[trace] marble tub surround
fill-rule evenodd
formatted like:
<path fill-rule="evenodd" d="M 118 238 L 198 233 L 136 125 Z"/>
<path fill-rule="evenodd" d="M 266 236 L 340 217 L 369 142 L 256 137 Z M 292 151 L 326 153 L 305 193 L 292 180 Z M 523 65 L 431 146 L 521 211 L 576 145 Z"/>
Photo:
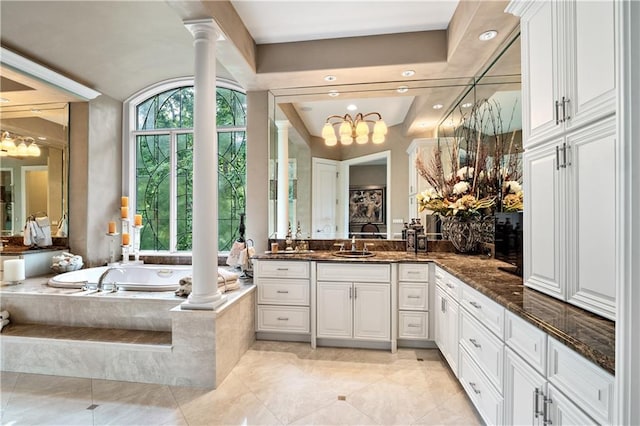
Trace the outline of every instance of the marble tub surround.
<path fill-rule="evenodd" d="M 610 373 L 615 374 L 615 323 L 611 321 L 523 286 L 522 278 L 503 271 L 497 268 L 508 264 L 484 255 L 465 255 L 447 252 L 429 252 L 425 254 L 417 254 L 398 251 L 373 251 L 377 254 L 373 257 L 352 259 L 333 256 L 332 251 L 316 251 L 311 253 L 289 254 L 259 254 L 253 258 L 328 262 L 382 263 L 395 262 L 434 262 L 467 284 L 552 336 Z"/>
<path fill-rule="evenodd" d="M 240 289 L 227 293 L 227 302 L 216 311 L 181 310 L 182 298 L 175 296 L 173 292 L 150 292 L 120 291 L 112 293 L 93 293 L 75 289 L 56 289 L 46 286 L 47 277 L 27 279 L 24 284 L 0 289 L 0 309 L 10 311 L 15 325 L 10 332 L 0 334 L 1 369 L 7 371 L 187 386 L 214 387 L 221 382 L 251 343 L 253 337 L 235 329 L 233 345 L 216 337 L 218 333 L 225 334 L 221 328 L 238 326 L 253 331 L 255 286 L 248 280 L 244 281 Z"/>

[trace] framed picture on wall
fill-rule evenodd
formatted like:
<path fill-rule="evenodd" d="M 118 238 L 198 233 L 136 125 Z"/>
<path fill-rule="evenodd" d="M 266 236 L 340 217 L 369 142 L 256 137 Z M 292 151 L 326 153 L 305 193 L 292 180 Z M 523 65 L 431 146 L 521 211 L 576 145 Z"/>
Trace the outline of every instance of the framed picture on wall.
<path fill-rule="evenodd" d="M 367 223 L 380 224 L 385 224 L 385 186 L 362 186 L 360 187 L 349 187 L 349 224 L 365 224 Z"/>

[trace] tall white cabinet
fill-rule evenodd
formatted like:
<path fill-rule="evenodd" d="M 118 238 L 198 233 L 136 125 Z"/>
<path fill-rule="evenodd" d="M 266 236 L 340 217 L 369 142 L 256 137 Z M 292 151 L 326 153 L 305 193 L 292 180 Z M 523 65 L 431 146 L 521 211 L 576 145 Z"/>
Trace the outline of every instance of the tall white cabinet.
<path fill-rule="evenodd" d="M 616 2 L 612 0 L 582 1 L 571 0 L 563 1 L 514 0 L 506 10 L 521 17 L 524 155 L 524 280 L 526 285 L 611 319 L 615 319 L 616 305 L 616 258 L 622 233 L 619 219 L 621 200 L 615 195 L 621 193 L 620 156 L 621 150 L 616 128 L 615 111 L 617 91 L 615 75 L 619 51 L 616 39 Z"/>

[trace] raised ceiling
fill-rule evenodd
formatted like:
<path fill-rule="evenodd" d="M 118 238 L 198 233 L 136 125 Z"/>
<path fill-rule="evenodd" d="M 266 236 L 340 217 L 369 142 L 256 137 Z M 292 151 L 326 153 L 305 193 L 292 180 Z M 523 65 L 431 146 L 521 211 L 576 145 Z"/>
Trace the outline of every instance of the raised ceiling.
<path fill-rule="evenodd" d="M 327 85 L 382 84 L 389 82 L 399 85 L 407 80 L 399 74 L 406 69 L 416 70 L 413 82 L 474 76 L 517 25 L 517 19 L 503 12 L 507 2 L 474 0 L 398 1 L 231 1 L 173 0 L 155 1 L 24 1 L 3 0 L 0 4 L 0 36 L 2 45 L 121 102 L 150 84 L 167 79 L 192 75 L 194 59 L 192 37 L 183 25 L 183 20 L 211 16 L 217 21 L 227 38 L 218 45 L 218 76 L 235 80 L 248 90 L 289 90 L 292 94 Z M 421 94 L 410 94 L 412 108 L 406 109 L 407 98 L 399 100 L 398 110 L 406 110 L 415 122 L 436 122 L 445 111 L 435 112 L 431 107 L 437 96 L 446 98 L 446 93 L 435 89 Z M 499 37 L 487 43 L 478 42 L 478 33 L 488 29 L 498 29 Z M 336 75 L 338 80 L 327 84 L 322 78 L 328 74 Z M 394 102 L 397 95 L 391 90 L 387 102 Z M 382 97 L 379 92 L 367 97 Z"/>

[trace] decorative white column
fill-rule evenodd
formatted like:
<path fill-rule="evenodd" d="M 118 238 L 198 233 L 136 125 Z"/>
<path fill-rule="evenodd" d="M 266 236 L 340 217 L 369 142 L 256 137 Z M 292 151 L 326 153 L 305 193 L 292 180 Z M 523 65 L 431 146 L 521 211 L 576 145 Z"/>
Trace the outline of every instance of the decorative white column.
<path fill-rule="evenodd" d="M 212 310 L 225 301 L 217 286 L 218 232 L 218 203 L 217 199 L 218 179 L 218 145 L 216 123 L 216 43 L 220 33 L 213 19 L 184 21 L 184 24 L 194 37 L 195 58 L 194 77 L 194 131 L 193 154 L 193 202 L 192 235 L 192 291 L 187 301 L 181 305 L 183 309 L 197 309 Z"/>
<path fill-rule="evenodd" d="M 277 234 L 278 238 L 285 238 L 288 230 L 289 222 L 289 190 L 288 167 L 288 130 L 290 126 L 290 122 L 286 120 L 279 120 L 275 122 L 278 130 L 277 161 Z"/>

